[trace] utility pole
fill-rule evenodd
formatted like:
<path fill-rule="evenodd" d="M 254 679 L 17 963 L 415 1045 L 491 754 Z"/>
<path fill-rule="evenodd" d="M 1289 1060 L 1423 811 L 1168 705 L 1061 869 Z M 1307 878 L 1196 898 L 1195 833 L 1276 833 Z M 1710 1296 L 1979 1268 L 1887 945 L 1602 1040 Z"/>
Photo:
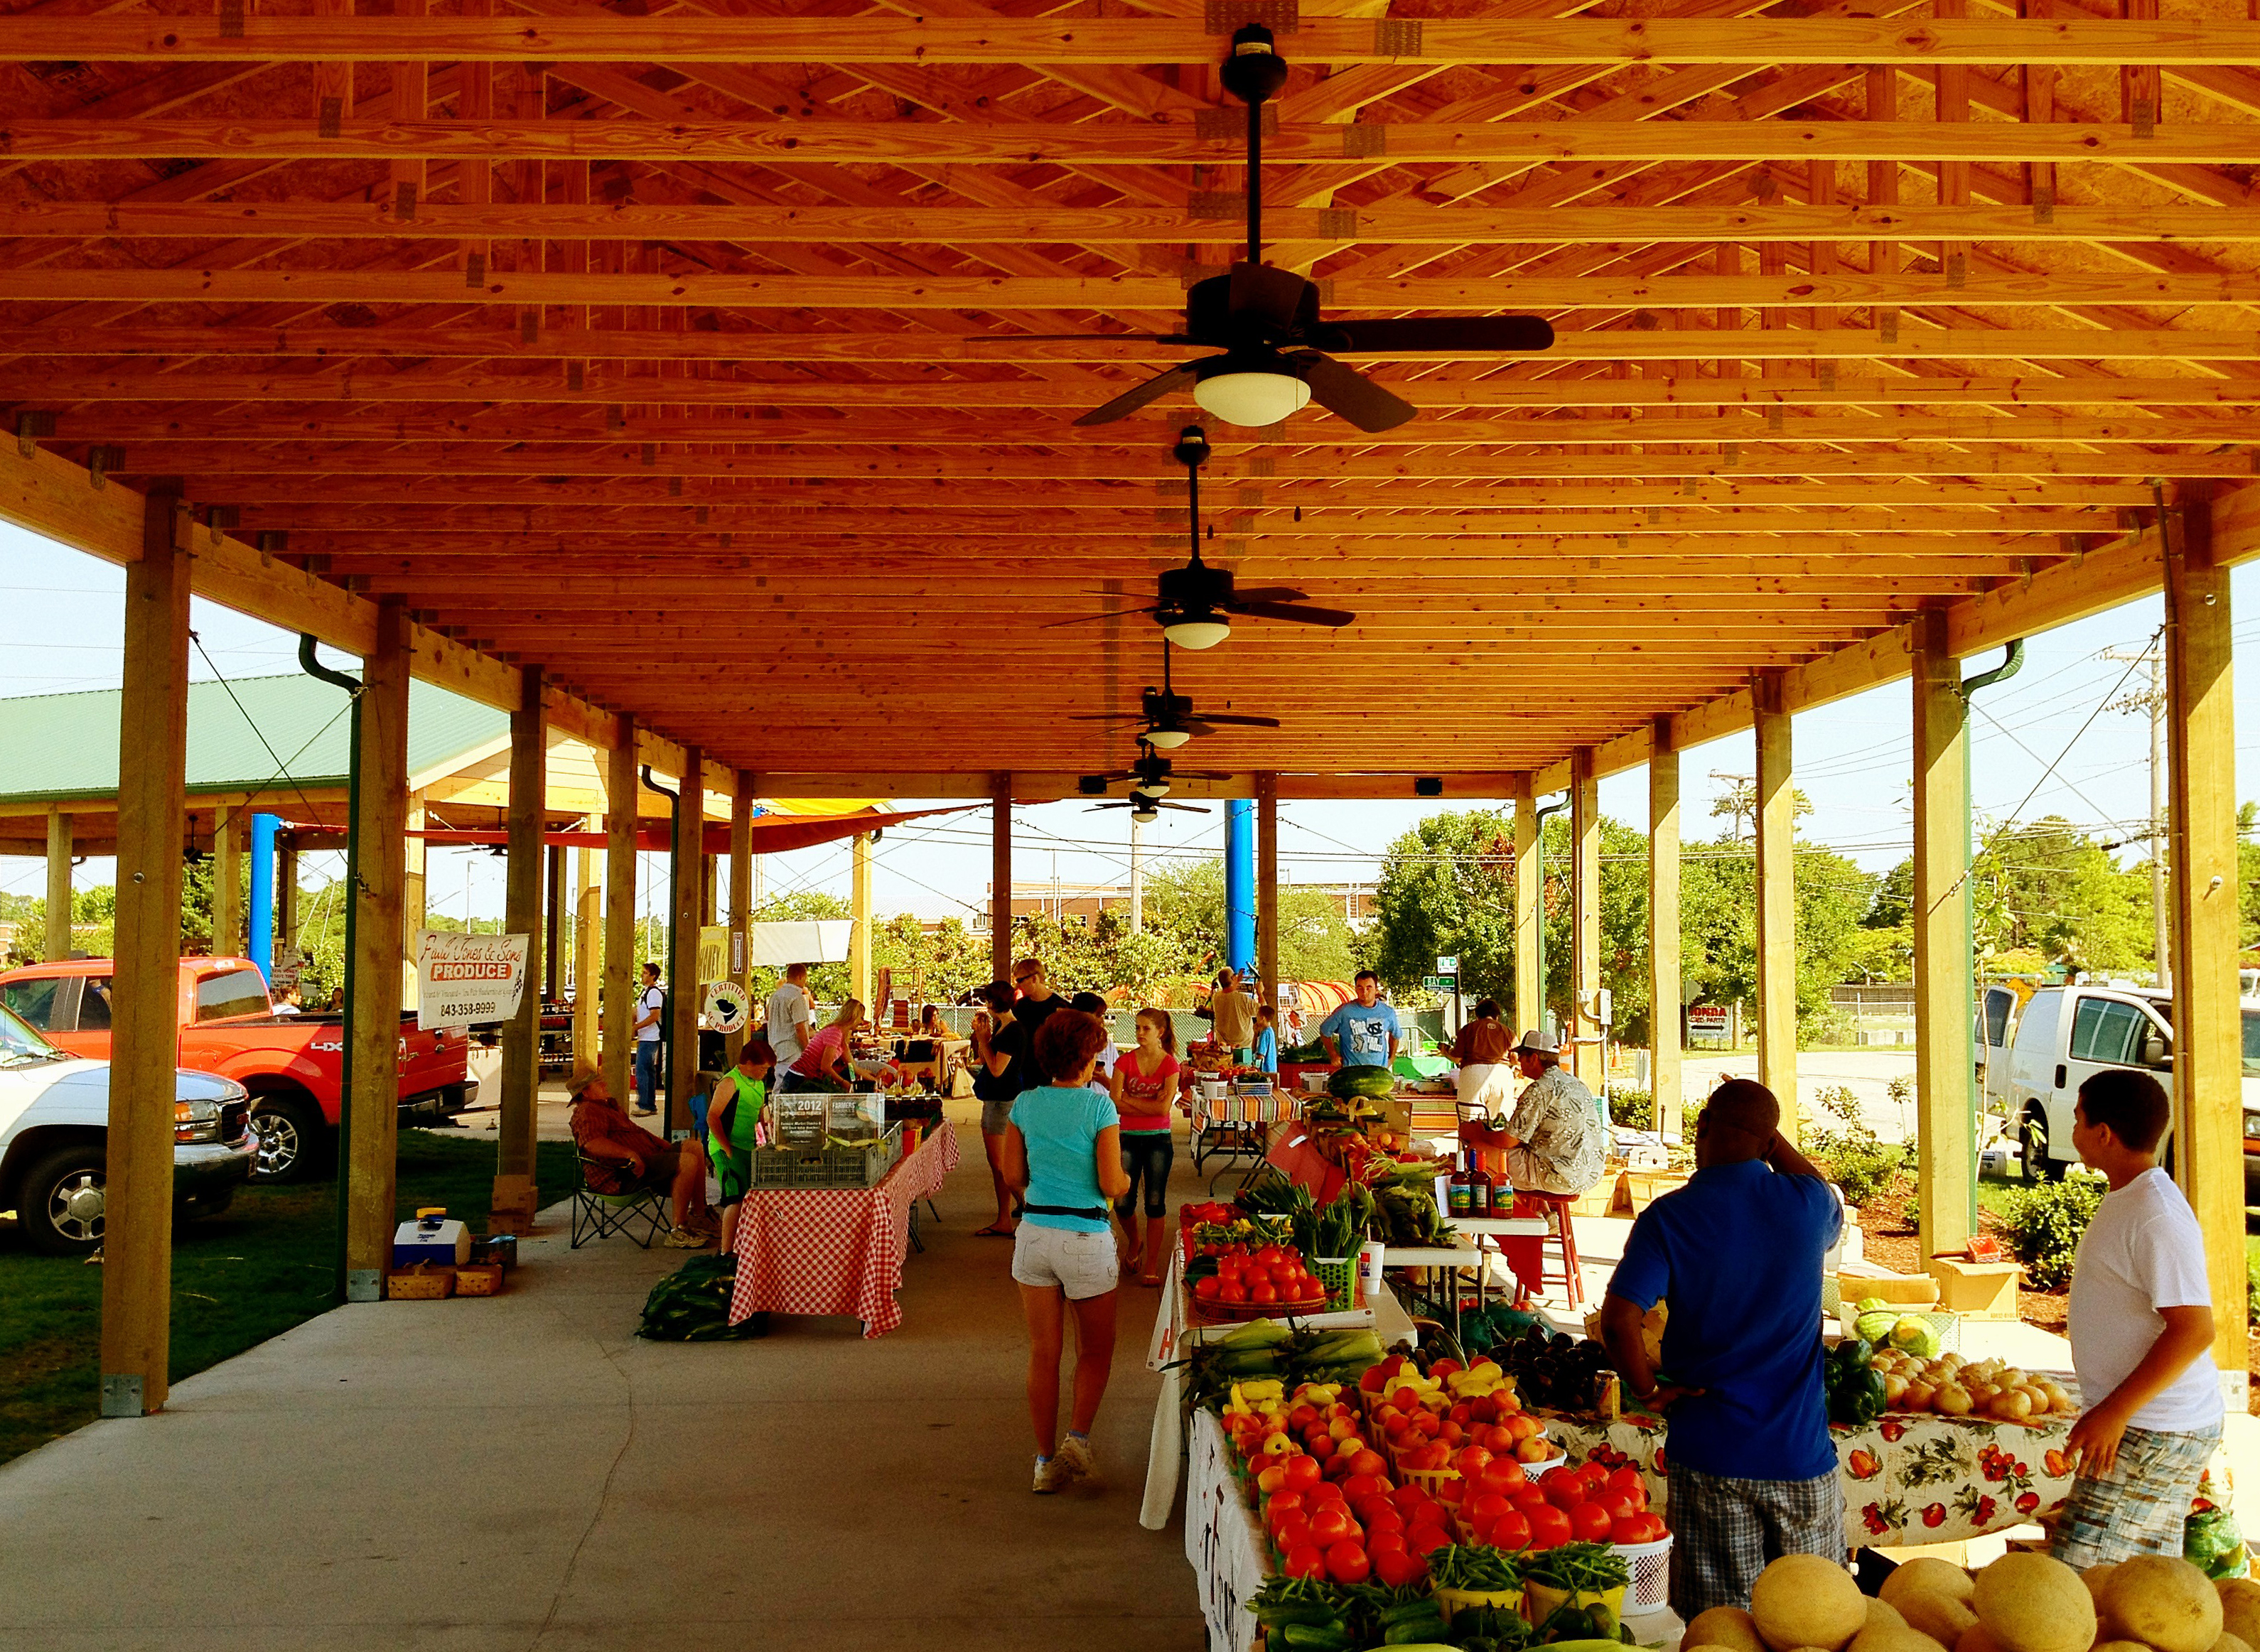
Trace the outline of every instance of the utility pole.
<path fill-rule="evenodd" d="M 1129 933 L 1134 935 L 1142 933 L 1143 876 L 1143 826 L 1134 810 L 1130 831 Z"/>
<path fill-rule="evenodd" d="M 2163 655 L 2162 649 L 2154 644 L 2139 652 L 2108 649 L 2100 657 L 2116 662 L 2147 664 L 2149 683 L 2146 690 L 2127 694 L 2111 703 L 2110 710 L 2146 712 L 2150 720 L 2150 809 L 2149 847 L 2156 985 L 2163 990 L 2171 990 L 2172 981 L 2163 850 L 2166 817 L 2165 692 L 2163 680 Z"/>
<path fill-rule="evenodd" d="M 1732 820 L 1734 843 L 1743 842 L 1743 821 L 1746 816 L 1755 819 L 1756 803 L 1756 776 L 1711 770 L 1709 779 L 1727 783 L 1725 794 L 1714 801 L 1712 812 L 1714 817 L 1722 813 L 1728 815 Z"/>

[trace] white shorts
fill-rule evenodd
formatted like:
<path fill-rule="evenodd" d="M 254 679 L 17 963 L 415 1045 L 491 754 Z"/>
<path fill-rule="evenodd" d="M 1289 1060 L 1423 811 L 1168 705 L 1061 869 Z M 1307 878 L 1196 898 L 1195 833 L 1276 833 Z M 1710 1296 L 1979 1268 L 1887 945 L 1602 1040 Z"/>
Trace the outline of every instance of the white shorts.
<path fill-rule="evenodd" d="M 1018 1228 L 1011 1275 L 1017 1283 L 1034 1288 L 1060 1287 L 1069 1301 L 1080 1301 L 1114 1291 L 1119 1279 L 1116 1243 L 1111 1231 L 1092 1232 L 1043 1226 L 1024 1218 Z"/>

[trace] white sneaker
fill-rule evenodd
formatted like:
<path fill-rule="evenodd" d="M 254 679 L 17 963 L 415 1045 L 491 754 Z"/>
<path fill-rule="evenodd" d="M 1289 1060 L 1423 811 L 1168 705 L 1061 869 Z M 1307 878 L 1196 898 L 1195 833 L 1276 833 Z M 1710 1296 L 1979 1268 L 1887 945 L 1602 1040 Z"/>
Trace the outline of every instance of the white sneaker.
<path fill-rule="evenodd" d="M 1032 1490 L 1037 1495 L 1048 1495 L 1056 1492 L 1061 1487 L 1056 1472 L 1058 1459 L 1055 1455 L 1050 1458 L 1038 1457 L 1035 1463 Z"/>
<path fill-rule="evenodd" d="M 703 1249 L 713 1245 L 715 1241 L 712 1236 L 698 1234 L 685 1226 L 676 1226 L 661 1241 L 665 1248 L 683 1249 Z"/>
<path fill-rule="evenodd" d="M 1087 1440 L 1070 1434 L 1066 1436 L 1048 1465 L 1054 1470 L 1055 1490 L 1062 1490 L 1074 1484 L 1083 1483 L 1096 1490 L 1102 1483 L 1095 1455 Z"/>

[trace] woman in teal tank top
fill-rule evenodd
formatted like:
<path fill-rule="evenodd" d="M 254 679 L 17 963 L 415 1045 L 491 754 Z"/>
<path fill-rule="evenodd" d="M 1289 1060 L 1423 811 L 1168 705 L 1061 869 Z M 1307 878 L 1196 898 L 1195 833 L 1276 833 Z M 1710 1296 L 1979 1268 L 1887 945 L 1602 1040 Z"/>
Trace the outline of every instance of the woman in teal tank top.
<path fill-rule="evenodd" d="M 710 1159 L 721 1189 L 716 1205 L 722 1214 L 718 1254 L 732 1255 L 740 1204 L 751 1185 L 751 1153 L 760 1136 L 768 1094 L 774 1079 L 776 1062 L 774 1048 L 765 1039 L 752 1038 L 743 1046 L 736 1064 L 718 1080 L 707 1110 Z"/>

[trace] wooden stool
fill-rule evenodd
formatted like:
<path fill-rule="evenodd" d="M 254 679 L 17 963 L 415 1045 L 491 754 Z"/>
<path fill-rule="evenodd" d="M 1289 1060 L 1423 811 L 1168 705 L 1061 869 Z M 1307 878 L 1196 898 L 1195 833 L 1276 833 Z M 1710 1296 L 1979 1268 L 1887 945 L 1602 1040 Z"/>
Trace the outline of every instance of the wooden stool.
<path fill-rule="evenodd" d="M 1527 1291 L 1534 1296 L 1542 1295 L 1546 1281 L 1544 1250 L 1548 1242 L 1557 1242 L 1563 1262 L 1563 1279 L 1568 1306 L 1574 1312 L 1581 1310 L 1584 1300 L 1578 1255 L 1575 1241 L 1571 1196 L 1543 1192 L 1518 1191 L 1510 1214 L 1517 1216 L 1548 1215 L 1554 1219 L 1555 1233 L 1544 1238 L 1500 1239 L 1498 1248 Z"/>

